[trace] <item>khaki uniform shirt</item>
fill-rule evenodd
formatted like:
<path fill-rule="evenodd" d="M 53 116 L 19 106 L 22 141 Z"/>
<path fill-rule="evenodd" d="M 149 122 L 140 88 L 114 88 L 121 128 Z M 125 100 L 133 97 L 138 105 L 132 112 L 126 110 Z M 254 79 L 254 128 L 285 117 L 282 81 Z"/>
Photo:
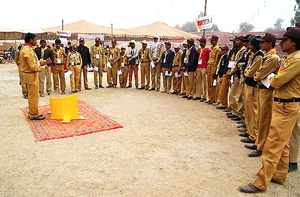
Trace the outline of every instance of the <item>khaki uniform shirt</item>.
<path fill-rule="evenodd" d="M 300 71 L 299 67 L 300 63 L 300 51 L 296 51 L 296 52 L 289 54 L 283 62 L 276 76 L 275 76 L 270 79 L 270 83 L 273 88 L 275 88 L 274 93 L 274 97 L 280 98 L 281 99 L 285 99 L 300 98 Z"/>
<path fill-rule="evenodd" d="M 65 63 L 66 59 L 65 49 L 63 48 L 59 48 L 61 49 L 54 48 L 53 51 L 53 64 L 56 65 L 58 64 L 59 65 L 61 64 L 62 65 Z M 60 63 L 59 62 L 60 60 Z"/>
<path fill-rule="evenodd" d="M 103 66 L 105 63 L 105 55 L 103 47 L 101 45 L 97 46 L 93 45 L 94 46 L 91 46 L 90 54 L 91 58 L 91 62 L 92 64 L 96 61 L 98 60 L 102 62 Z M 98 56 L 99 54 L 99 58 Z"/>
<path fill-rule="evenodd" d="M 36 54 L 34 50 L 29 46 L 24 46 L 22 50 L 20 52 L 20 59 L 19 57 L 20 63 L 20 70 L 23 72 L 28 73 L 32 73 L 41 71 L 45 70 L 45 66 L 40 66 L 40 65 L 45 65 L 46 63 L 46 61 L 45 60 L 41 60 L 39 66 Z"/>
<path fill-rule="evenodd" d="M 220 50 L 219 45 L 216 45 L 211 51 L 209 56 L 208 65 L 209 66 L 216 66 L 217 64 L 217 62 L 218 56 L 221 51 L 221 48 Z"/>
<path fill-rule="evenodd" d="M 141 63 L 148 62 L 152 61 L 152 58 L 150 54 L 150 50 L 149 48 L 145 48 L 145 49 L 144 51 L 142 47 L 139 51 L 139 58 L 141 62 Z"/>
<path fill-rule="evenodd" d="M 80 53 L 76 52 L 77 53 L 70 52 L 68 55 L 67 60 L 67 64 L 68 68 L 70 66 L 80 65 L 81 68 L 82 64 L 82 59 Z"/>
<path fill-rule="evenodd" d="M 267 54 L 263 59 L 262 65 L 260 67 L 256 72 L 254 76 L 254 80 L 259 82 L 260 85 L 262 85 L 262 83 L 260 81 L 264 79 L 270 74 L 275 72 L 278 68 L 278 64 L 280 60 L 279 56 L 275 53 L 267 53 Z"/>
<path fill-rule="evenodd" d="M 181 68 L 181 63 L 182 53 L 183 52 L 179 51 L 175 54 L 174 61 L 174 66 L 178 66 L 178 64 Z"/>
<path fill-rule="evenodd" d="M 261 65 L 262 65 L 263 57 L 259 55 L 254 58 L 256 59 L 252 60 L 252 57 L 255 56 L 256 53 L 261 52 L 260 50 L 258 51 L 254 54 L 252 55 L 249 61 L 253 60 L 252 61 L 252 63 L 247 65 L 246 69 L 245 70 L 245 76 L 251 78 L 255 77 L 254 76 L 254 75 Z"/>
<path fill-rule="evenodd" d="M 118 65 L 119 67 L 121 58 L 120 51 L 121 50 L 117 47 L 116 46 L 113 50 L 113 48 L 109 48 L 108 54 L 109 60 L 110 62 L 114 62 L 113 63 Z"/>

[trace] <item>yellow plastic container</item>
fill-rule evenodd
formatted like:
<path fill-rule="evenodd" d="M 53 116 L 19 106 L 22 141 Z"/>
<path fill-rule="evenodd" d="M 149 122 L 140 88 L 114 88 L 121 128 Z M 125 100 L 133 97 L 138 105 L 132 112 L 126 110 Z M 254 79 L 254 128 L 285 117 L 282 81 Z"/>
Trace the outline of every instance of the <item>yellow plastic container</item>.
<path fill-rule="evenodd" d="M 51 119 L 62 119 L 62 123 L 68 123 L 72 120 L 81 119 L 81 118 L 78 114 L 78 95 L 76 94 L 68 96 L 59 98 L 51 98 L 50 96 L 50 105 L 51 115 Z"/>

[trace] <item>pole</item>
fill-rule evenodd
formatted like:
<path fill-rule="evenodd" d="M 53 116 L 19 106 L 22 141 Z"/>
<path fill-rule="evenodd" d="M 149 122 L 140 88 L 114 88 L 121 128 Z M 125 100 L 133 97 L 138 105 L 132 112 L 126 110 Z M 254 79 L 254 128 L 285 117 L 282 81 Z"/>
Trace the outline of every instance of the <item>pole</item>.
<path fill-rule="evenodd" d="M 64 21 L 62 18 L 62 30 L 63 32 Z"/>
<path fill-rule="evenodd" d="M 204 16 L 206 16 L 207 4 L 207 0 L 205 0 L 205 5 L 204 12 Z M 203 37 L 205 37 L 205 28 L 203 31 Z"/>
<path fill-rule="evenodd" d="M 111 37 L 113 40 L 113 24 L 111 22 Z"/>

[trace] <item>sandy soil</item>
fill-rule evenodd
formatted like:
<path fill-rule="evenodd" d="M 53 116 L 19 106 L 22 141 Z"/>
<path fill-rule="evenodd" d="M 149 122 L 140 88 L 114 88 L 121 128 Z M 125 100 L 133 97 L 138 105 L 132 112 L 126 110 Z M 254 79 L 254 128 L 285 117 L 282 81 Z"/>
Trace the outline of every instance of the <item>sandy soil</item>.
<path fill-rule="evenodd" d="M 261 164 L 261 158 L 250 158 L 246 155 L 252 151 L 245 149 L 239 138 L 235 122 L 228 120 L 223 112 L 198 101 L 189 101 L 178 96 L 133 89 L 102 89 L 87 91 L 83 90 L 79 95 L 79 99 L 83 100 L 102 113 L 121 124 L 124 128 L 64 139 L 36 142 L 32 134 L 26 119 L 19 108 L 28 106 L 27 100 L 22 98 L 19 83 L 17 67 L 12 65 L 0 65 L 0 103 L 1 107 L 0 152 L 0 196 L 147 196 L 248 196 L 238 191 L 238 187 L 252 182 Z M 271 183 L 266 193 L 250 196 L 300 196 L 300 171 L 289 174 L 285 184 L 281 185 Z M 49 104 L 49 97 L 40 98 L 40 105 Z M 89 87 L 93 87 L 93 73 L 89 73 Z M 71 90 L 67 79 L 67 91 Z"/>

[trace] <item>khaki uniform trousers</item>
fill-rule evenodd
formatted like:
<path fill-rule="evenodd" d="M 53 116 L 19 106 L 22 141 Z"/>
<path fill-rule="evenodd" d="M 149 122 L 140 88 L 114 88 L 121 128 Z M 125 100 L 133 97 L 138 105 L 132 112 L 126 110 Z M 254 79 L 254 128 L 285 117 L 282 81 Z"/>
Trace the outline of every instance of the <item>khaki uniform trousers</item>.
<path fill-rule="evenodd" d="M 66 83 L 65 85 L 64 65 L 53 65 L 53 79 L 54 87 L 54 91 L 58 89 L 59 87 L 59 80 L 60 82 L 61 91 L 65 91 L 65 89 Z M 58 80 L 58 76 L 59 74 L 59 78 Z"/>
<path fill-rule="evenodd" d="M 36 118 L 39 114 L 38 108 L 39 98 L 39 84 L 37 71 L 32 73 L 23 73 L 25 82 L 27 84 L 28 96 L 28 101 L 29 109 L 28 118 Z"/>
<path fill-rule="evenodd" d="M 113 85 L 117 85 L 117 76 L 118 64 L 116 63 L 112 65 L 112 68 L 107 67 L 107 82 L 110 86 Z"/>
<path fill-rule="evenodd" d="M 170 71 L 170 69 L 166 68 L 162 68 L 163 79 L 163 83 L 164 91 L 170 92 L 172 82 L 172 78 L 171 76 L 167 76 L 165 75 L 166 71 Z"/>
<path fill-rule="evenodd" d="M 227 108 L 228 106 L 228 94 L 230 82 L 227 77 L 227 75 L 223 75 L 222 77 L 222 81 L 220 91 L 220 102 L 222 105 L 222 107 Z"/>
<path fill-rule="evenodd" d="M 218 75 L 216 81 L 217 81 L 216 88 L 216 101 L 217 103 L 221 103 L 221 93 L 220 95 L 221 91 L 221 85 L 222 87 L 221 79 Z"/>
<path fill-rule="evenodd" d="M 132 76 L 134 73 L 135 82 L 135 86 L 138 87 L 138 66 L 136 65 L 129 65 L 129 86 L 132 86 Z"/>
<path fill-rule="evenodd" d="M 216 86 L 213 86 L 214 78 L 212 76 L 213 72 L 214 74 L 216 70 L 215 66 L 209 65 L 208 64 L 207 71 L 207 75 L 208 91 L 208 99 L 213 102 L 216 102 Z"/>
<path fill-rule="evenodd" d="M 195 92 L 195 73 L 194 71 L 192 72 L 188 72 L 188 78 L 189 86 L 187 96 L 192 97 L 194 96 Z"/>
<path fill-rule="evenodd" d="M 240 89 L 239 85 L 240 87 L 239 79 L 238 77 L 234 75 L 233 80 L 233 82 L 230 89 L 229 96 L 229 103 L 230 107 L 232 110 L 233 114 L 237 115 L 237 111 L 238 105 L 237 105 L 241 92 L 240 93 Z"/>
<path fill-rule="evenodd" d="M 88 88 L 88 84 L 87 71 L 87 65 L 83 65 L 80 70 L 79 83 L 79 88 L 80 90 L 82 86 L 81 85 L 81 80 L 82 74 L 83 72 L 84 87 L 84 88 Z"/>
<path fill-rule="evenodd" d="M 97 67 L 98 67 L 98 71 L 94 71 L 94 85 L 101 86 L 102 86 L 103 70 L 102 60 L 100 58 L 99 60 L 95 59 L 94 62 L 94 66 Z"/>
<path fill-rule="evenodd" d="M 46 86 L 47 92 L 50 91 L 51 91 L 52 82 L 51 79 L 51 70 L 50 66 L 45 69 L 45 70 L 38 73 L 39 77 L 39 92 L 42 93 L 44 92 L 45 76 L 46 78 Z"/>
<path fill-rule="evenodd" d="M 239 84 L 240 82 L 239 89 L 240 94 L 239 96 L 237 106 L 237 113 L 239 117 L 243 118 L 244 116 L 244 104 L 245 96 L 244 89 L 246 88 L 243 88 L 247 85 L 244 82 L 243 78 L 241 78 Z"/>
<path fill-rule="evenodd" d="M 207 82 L 206 78 L 208 77 L 206 77 L 207 69 L 205 68 L 197 68 L 196 73 L 197 73 L 196 88 L 196 92 L 195 97 L 201 97 L 206 99 L 207 97 Z"/>
<path fill-rule="evenodd" d="M 150 85 L 150 62 L 143 62 L 140 64 L 141 68 L 141 87 L 149 87 Z M 147 83 L 145 86 L 145 79 L 146 78 Z"/>
<path fill-rule="evenodd" d="M 119 75 L 119 80 L 121 88 L 122 87 L 126 87 L 128 76 L 128 71 L 129 69 L 127 65 L 124 65 L 126 66 L 120 68 L 122 72 L 122 73 L 123 74 Z"/>
<path fill-rule="evenodd" d="M 262 152 L 262 161 L 263 165 L 259 171 L 257 175 L 256 179 L 253 183 L 253 185 L 262 190 L 266 190 L 272 178 L 275 182 L 284 183 L 286 179 L 288 173 L 289 163 L 289 140 L 294 126 L 297 121 L 299 113 L 299 102 L 284 103 L 274 102 L 273 107 L 271 126 L 269 133 Z"/>
<path fill-rule="evenodd" d="M 160 82 L 161 74 L 161 63 L 159 62 L 153 69 L 151 66 L 151 88 L 155 88 L 159 89 L 160 87 L 161 80 Z"/>
<path fill-rule="evenodd" d="M 272 115 L 273 95 L 273 89 L 258 89 L 258 97 L 257 122 L 257 136 L 255 144 L 257 145 L 257 150 L 258 150 L 262 151 L 266 140 L 269 133 L 271 122 Z M 246 109 L 245 107 L 245 111 L 246 113 Z"/>
<path fill-rule="evenodd" d="M 182 89 L 181 87 L 182 93 L 180 94 L 184 95 L 188 95 L 189 87 L 189 80 L 187 75 L 186 77 L 182 71 Z"/>
<path fill-rule="evenodd" d="M 290 163 L 294 163 L 298 161 L 299 157 L 300 145 L 300 117 L 298 114 L 298 119 L 293 129 L 290 139 L 289 143 L 290 149 L 289 161 Z"/>
<path fill-rule="evenodd" d="M 256 140 L 257 136 L 257 122 L 258 124 L 257 117 L 258 99 L 258 88 L 247 85 L 245 85 L 245 106 L 244 104 L 245 110 L 245 123 L 248 131 L 246 132 L 249 134 L 249 138 L 254 141 Z"/>
<path fill-rule="evenodd" d="M 107 64 L 109 58 L 106 54 L 105 59 L 105 64 L 103 70 L 105 72 L 107 72 L 107 67 L 108 69 Z"/>
<path fill-rule="evenodd" d="M 80 75 L 81 67 L 80 65 L 71 65 L 69 68 L 69 70 L 73 72 L 71 76 L 70 75 L 70 79 L 71 91 L 78 91 L 80 88 L 79 83 L 80 79 Z"/>
<path fill-rule="evenodd" d="M 19 69 L 19 76 L 21 84 L 22 90 L 22 94 L 24 95 L 28 95 L 27 85 L 26 85 L 23 72 L 20 70 L 20 67 L 18 67 Z"/>
<path fill-rule="evenodd" d="M 176 92 L 180 92 L 181 90 L 181 83 L 182 79 L 181 79 L 182 77 L 175 78 L 177 77 L 175 77 L 175 73 L 178 73 L 180 69 L 180 67 L 178 66 L 174 66 L 172 69 L 172 74 L 173 86 L 173 90 Z"/>

